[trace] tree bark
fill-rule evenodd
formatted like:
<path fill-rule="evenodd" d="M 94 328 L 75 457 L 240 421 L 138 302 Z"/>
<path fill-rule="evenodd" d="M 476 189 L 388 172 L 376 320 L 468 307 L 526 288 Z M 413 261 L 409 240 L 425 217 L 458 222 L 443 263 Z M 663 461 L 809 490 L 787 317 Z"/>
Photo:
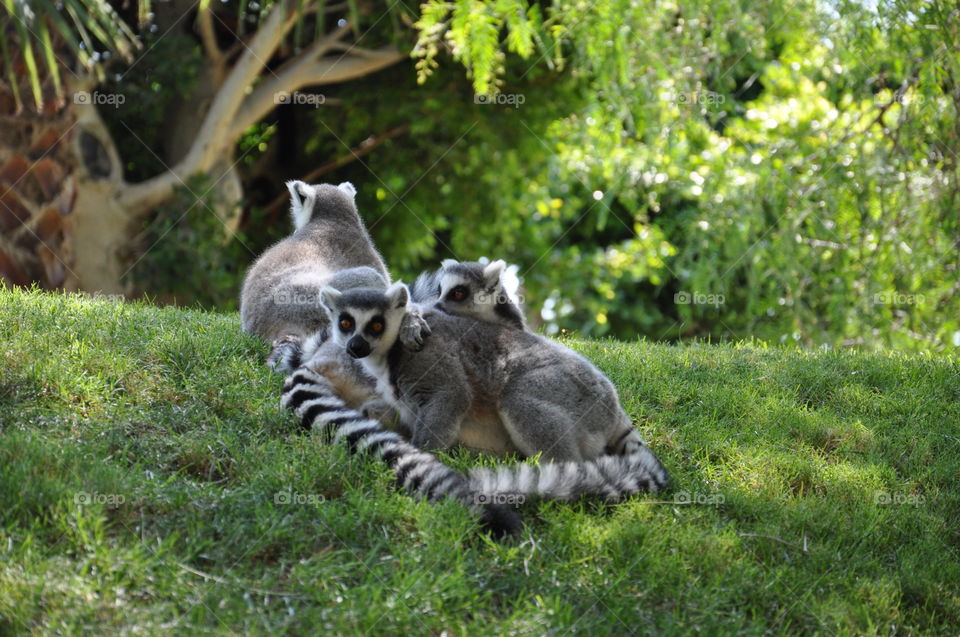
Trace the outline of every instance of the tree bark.
<path fill-rule="evenodd" d="M 190 145 L 173 151 L 176 157 L 169 169 L 141 183 L 129 184 L 123 179 L 121 157 L 94 104 L 68 104 L 76 113 L 76 125 L 66 139 L 76 159 L 76 198 L 73 212 L 64 220 L 65 234 L 69 237 L 59 261 L 67 271 L 63 288 L 126 295 L 134 292 L 130 271 L 142 256 L 141 246 L 133 245 L 143 219 L 151 210 L 171 199 L 177 187 L 185 185 L 193 176 L 210 172 L 228 201 L 227 210 L 235 210 L 242 197 L 239 178 L 234 168 L 233 153 L 238 137 L 277 107 L 276 94 L 294 92 L 308 86 L 342 82 L 358 78 L 401 61 L 406 55 L 390 46 L 372 50 L 353 47 L 343 42 L 352 30 L 343 24 L 258 82 L 264 67 L 275 55 L 283 39 L 295 22 L 289 0 L 279 1 L 229 67 L 223 61 L 233 56 L 216 50 L 209 14 L 198 19 L 209 64 L 218 66 L 210 72 L 218 81 L 197 126 L 197 110 L 185 112 L 177 126 L 192 131 Z M 229 232 L 239 217 L 220 210 L 219 214 Z M 93 84 L 87 78 L 70 87 L 71 91 L 90 90 Z"/>

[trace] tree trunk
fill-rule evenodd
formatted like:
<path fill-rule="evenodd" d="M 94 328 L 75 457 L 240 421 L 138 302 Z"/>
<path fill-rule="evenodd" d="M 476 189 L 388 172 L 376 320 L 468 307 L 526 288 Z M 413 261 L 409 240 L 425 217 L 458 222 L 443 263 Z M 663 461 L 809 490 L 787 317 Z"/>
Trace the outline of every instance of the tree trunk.
<path fill-rule="evenodd" d="M 181 126 L 190 134 L 171 139 L 174 147 L 169 170 L 143 182 L 131 185 L 123 180 L 121 157 L 94 104 L 75 101 L 70 96 L 93 87 L 92 80 L 83 80 L 69 87 L 67 103 L 56 104 L 53 113 L 16 112 L 7 86 L 0 79 L 0 232 L 0 279 L 19 285 L 38 282 L 44 287 L 128 295 L 134 292 L 130 272 L 149 247 L 135 244 L 144 216 L 168 199 L 194 175 L 206 173 L 212 175 L 220 201 L 216 210 L 229 234 L 236 228 L 242 191 L 233 160 L 234 145 L 241 134 L 275 108 L 277 94 L 294 92 L 306 86 L 338 83 L 358 78 L 401 61 L 406 56 L 391 46 L 368 50 L 342 42 L 353 30 L 343 23 L 264 78 L 259 78 L 267 60 L 271 60 L 295 20 L 291 2 L 279 1 L 229 66 L 209 35 L 210 17 L 200 13 L 201 27 L 207 26 L 204 42 L 214 86 L 207 96 L 200 96 L 205 105 L 185 112 Z M 190 144 L 177 144 L 178 140 L 190 139 Z"/>
<path fill-rule="evenodd" d="M 69 259 L 64 253 L 69 252 L 71 221 L 75 207 L 77 157 L 71 152 L 70 141 L 75 133 L 75 117 L 69 104 L 51 104 L 47 113 L 17 111 L 8 85 L 0 83 L 0 280 L 19 285 L 38 284 L 44 288 L 51 289 L 63 286 L 69 275 Z"/>
<path fill-rule="evenodd" d="M 71 234 L 70 271 L 65 287 L 70 290 L 83 290 L 108 294 L 126 294 L 132 292 L 132 282 L 128 276 L 129 258 L 133 251 L 131 242 L 135 229 L 129 212 L 117 200 L 117 193 L 123 186 L 121 160 L 112 139 L 95 106 L 89 103 L 75 105 L 76 123 L 70 142 L 71 151 L 77 159 L 77 198 L 70 225 Z"/>

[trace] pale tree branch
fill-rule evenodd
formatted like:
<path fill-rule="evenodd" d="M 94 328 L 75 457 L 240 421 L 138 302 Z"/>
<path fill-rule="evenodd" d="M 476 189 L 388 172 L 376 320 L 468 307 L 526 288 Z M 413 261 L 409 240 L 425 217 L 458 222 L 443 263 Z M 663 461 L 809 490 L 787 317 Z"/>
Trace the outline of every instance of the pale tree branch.
<path fill-rule="evenodd" d="M 221 72 L 225 63 L 225 59 L 217 41 L 213 20 L 213 15 L 211 7 L 211 0 L 205 0 L 200 3 L 197 16 L 198 26 L 204 51 L 208 60 L 216 69 L 217 73 Z"/>
<path fill-rule="evenodd" d="M 175 188 L 193 176 L 210 170 L 219 160 L 228 155 L 242 133 L 269 113 L 276 105 L 276 94 L 283 92 L 292 92 L 306 86 L 330 84 L 352 80 L 392 65 L 405 58 L 405 54 L 390 46 L 372 50 L 346 46 L 341 41 L 352 29 L 346 22 L 310 46 L 251 88 L 277 50 L 286 34 L 296 21 L 290 19 L 290 0 L 280 0 L 259 27 L 228 72 L 203 120 L 192 145 L 183 158 L 167 171 L 142 183 L 132 185 L 126 184 L 117 191 L 116 202 L 132 216 L 142 214 L 169 199 Z M 208 9 L 202 11 L 201 30 L 205 21 L 214 16 Z M 324 57 L 335 50 L 346 50 L 338 57 Z"/>
<path fill-rule="evenodd" d="M 359 78 L 392 65 L 404 59 L 406 55 L 390 45 L 376 49 L 351 48 L 339 41 L 350 29 L 349 25 L 345 25 L 282 66 L 270 77 L 263 80 L 245 99 L 243 104 L 237 112 L 232 130 L 235 139 L 251 126 L 259 121 L 277 106 L 277 94 L 291 93 L 304 87 L 333 84 Z M 336 57 L 323 57 L 326 53 L 343 48 L 350 52 Z"/>
<path fill-rule="evenodd" d="M 122 188 L 117 196 L 119 204 L 133 215 L 143 213 L 169 198 L 176 186 L 196 174 L 206 171 L 234 145 L 236 137 L 231 135 L 232 124 L 245 94 L 276 50 L 285 34 L 285 25 L 289 4 L 287 0 L 281 0 L 262 24 L 221 85 L 191 147 L 182 160 L 169 170 L 144 182 Z"/>
<path fill-rule="evenodd" d="M 283 64 L 273 73 L 274 77 L 281 75 L 287 70 L 300 64 L 305 64 L 312 60 L 317 59 L 325 55 L 343 38 L 352 31 L 348 23 L 344 23 L 332 32 L 314 42 L 307 48 L 288 60 Z"/>

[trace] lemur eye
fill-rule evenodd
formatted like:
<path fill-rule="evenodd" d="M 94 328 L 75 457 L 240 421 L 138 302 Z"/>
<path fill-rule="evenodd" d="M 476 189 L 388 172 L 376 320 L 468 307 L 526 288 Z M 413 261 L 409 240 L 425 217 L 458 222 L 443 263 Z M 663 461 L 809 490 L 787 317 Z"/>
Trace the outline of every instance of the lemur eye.
<path fill-rule="evenodd" d="M 352 319 L 346 316 L 340 317 L 339 326 L 342 331 L 346 332 L 352 329 L 354 324 Z"/>
<path fill-rule="evenodd" d="M 449 295 L 449 298 L 454 301 L 461 301 L 465 299 L 468 295 L 468 290 L 466 286 L 462 285 L 457 285 L 459 286 L 454 287 Z"/>
<path fill-rule="evenodd" d="M 442 288 L 439 284 L 436 291 L 436 296 L 439 298 L 441 296 L 442 292 Z"/>
<path fill-rule="evenodd" d="M 380 321 L 373 321 L 369 326 L 370 331 L 375 334 L 381 333 L 384 329 L 384 323 Z"/>

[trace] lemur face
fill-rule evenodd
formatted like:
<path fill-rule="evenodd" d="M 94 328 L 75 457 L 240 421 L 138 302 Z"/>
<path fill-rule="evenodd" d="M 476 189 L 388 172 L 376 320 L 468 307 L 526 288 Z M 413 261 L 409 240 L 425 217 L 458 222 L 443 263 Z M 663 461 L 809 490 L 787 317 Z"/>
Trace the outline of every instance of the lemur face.
<path fill-rule="evenodd" d="M 486 320 L 494 320 L 494 308 L 498 302 L 498 296 L 502 294 L 500 278 L 506 262 L 499 260 L 486 265 L 477 262 L 463 263 L 452 260 L 443 261 L 437 293 L 439 299 L 437 303 L 441 308 L 454 314 L 467 315 Z"/>
<path fill-rule="evenodd" d="M 400 325 L 406 313 L 409 293 L 405 285 L 398 282 L 385 291 L 366 289 L 355 289 L 342 293 L 328 286 L 321 293 L 321 299 L 331 321 L 331 336 L 335 342 L 344 347 L 350 356 L 359 359 L 374 354 L 385 354 L 396 341 Z"/>

